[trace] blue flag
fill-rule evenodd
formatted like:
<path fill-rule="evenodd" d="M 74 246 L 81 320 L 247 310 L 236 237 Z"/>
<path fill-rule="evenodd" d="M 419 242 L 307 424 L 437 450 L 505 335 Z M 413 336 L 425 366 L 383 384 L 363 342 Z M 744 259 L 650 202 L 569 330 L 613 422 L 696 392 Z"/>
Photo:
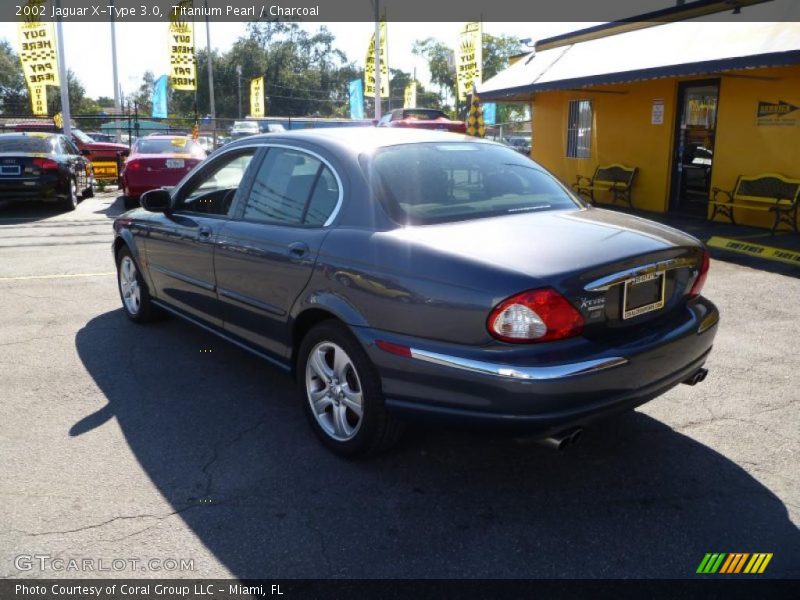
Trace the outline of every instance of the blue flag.
<path fill-rule="evenodd" d="M 152 96 L 152 118 L 167 118 L 167 84 L 168 80 L 167 75 L 163 75 L 154 82 Z"/>
<path fill-rule="evenodd" d="M 363 87 L 363 83 L 361 79 L 357 79 L 349 82 L 350 117 L 352 119 L 364 119 L 364 108 Z"/>
<path fill-rule="evenodd" d="M 484 103 L 483 106 L 483 115 L 484 125 L 496 125 L 496 103 Z"/>

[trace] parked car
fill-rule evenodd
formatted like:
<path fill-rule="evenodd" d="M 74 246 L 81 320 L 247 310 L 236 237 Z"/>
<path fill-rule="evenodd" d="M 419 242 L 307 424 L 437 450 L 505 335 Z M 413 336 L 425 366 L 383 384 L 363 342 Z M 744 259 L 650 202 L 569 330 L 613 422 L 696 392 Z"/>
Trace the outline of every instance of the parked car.
<path fill-rule="evenodd" d="M 234 140 L 260 133 L 259 125 L 257 121 L 235 121 L 231 129 L 231 138 Z"/>
<path fill-rule="evenodd" d="M 128 147 L 124 144 L 97 141 L 79 129 L 71 128 L 71 141 L 91 162 L 114 162 L 118 160 L 128 151 Z M 23 122 L 16 125 L 15 130 L 19 132 L 39 132 L 62 133 L 61 129 L 49 122 L 43 121 L 36 121 L 32 122 Z"/>
<path fill-rule="evenodd" d="M 12 133 L 0 134 L 0 199 L 58 202 L 67 210 L 75 210 L 81 198 L 92 197 L 94 178 L 92 165 L 71 141 L 61 134 L 43 133 Z"/>
<path fill-rule="evenodd" d="M 400 435 L 403 417 L 420 416 L 531 432 L 562 447 L 595 418 L 645 403 L 678 384 L 701 382 L 717 328 L 718 309 L 701 295 L 710 259 L 698 239 L 648 220 L 588 206 L 535 162 L 500 144 L 455 134 L 405 129 L 354 128 L 295 131 L 235 141 L 209 158 L 172 190 L 154 190 L 142 196 L 143 208 L 116 218 L 113 248 L 123 309 L 133 322 L 149 322 L 159 310 L 181 316 L 295 374 L 302 392 L 302 406 L 315 433 L 329 449 L 346 456 L 384 450 Z"/>
<path fill-rule="evenodd" d="M 458 133 L 466 133 L 466 124 L 462 121 L 456 121 L 449 119 L 445 113 L 439 110 L 433 109 L 421 108 L 409 109 L 405 108 L 391 111 L 382 116 L 377 125 L 379 127 L 406 127 L 447 131 Z"/>
<path fill-rule="evenodd" d="M 124 164 L 120 177 L 125 208 L 131 208 L 137 205 L 139 197 L 148 190 L 176 185 L 189 171 L 206 158 L 206 152 L 191 138 L 184 136 L 162 135 L 158 134 L 139 138 L 132 147 L 131 152 Z"/>
<path fill-rule="evenodd" d="M 107 133 L 99 132 L 95 131 L 85 132 L 90 138 L 96 142 L 108 142 L 115 143 L 115 136 Z"/>
<path fill-rule="evenodd" d="M 506 144 L 522 154 L 529 156 L 531 152 L 531 140 L 530 136 L 510 136 L 504 139 Z"/>

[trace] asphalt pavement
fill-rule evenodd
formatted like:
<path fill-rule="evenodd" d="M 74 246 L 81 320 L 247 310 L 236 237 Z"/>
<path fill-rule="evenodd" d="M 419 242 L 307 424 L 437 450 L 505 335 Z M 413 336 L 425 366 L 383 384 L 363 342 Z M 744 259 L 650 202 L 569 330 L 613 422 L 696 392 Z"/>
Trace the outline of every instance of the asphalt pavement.
<path fill-rule="evenodd" d="M 800 277 L 714 260 L 705 292 L 721 309 L 722 319 L 706 382 L 694 387 L 681 386 L 631 413 L 595 425 L 576 446 L 561 454 L 525 440 L 468 431 L 416 426 L 392 453 L 365 461 L 343 461 L 324 450 L 306 426 L 291 379 L 243 351 L 175 318 L 145 326 L 133 325 L 122 313 L 110 250 L 111 219 L 121 206 L 112 192 L 85 201 L 71 214 L 40 206 L 0 208 L 0 499 L 0 577 L 431 577 L 442 578 L 645 577 L 692 578 L 706 552 L 773 552 L 765 577 L 800 577 L 800 384 Z"/>

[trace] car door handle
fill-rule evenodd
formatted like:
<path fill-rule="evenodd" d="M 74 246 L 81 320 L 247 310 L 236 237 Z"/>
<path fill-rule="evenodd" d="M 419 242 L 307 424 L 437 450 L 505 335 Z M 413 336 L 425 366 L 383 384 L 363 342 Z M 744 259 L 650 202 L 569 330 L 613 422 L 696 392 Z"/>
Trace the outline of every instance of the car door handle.
<path fill-rule="evenodd" d="M 294 242 L 289 244 L 288 251 L 289 255 L 293 258 L 301 258 L 305 256 L 309 251 L 308 245 L 303 242 Z"/>
<path fill-rule="evenodd" d="M 212 229 L 206 226 L 202 226 L 198 228 L 197 234 L 197 238 L 201 240 L 207 240 L 211 238 L 212 234 Z"/>

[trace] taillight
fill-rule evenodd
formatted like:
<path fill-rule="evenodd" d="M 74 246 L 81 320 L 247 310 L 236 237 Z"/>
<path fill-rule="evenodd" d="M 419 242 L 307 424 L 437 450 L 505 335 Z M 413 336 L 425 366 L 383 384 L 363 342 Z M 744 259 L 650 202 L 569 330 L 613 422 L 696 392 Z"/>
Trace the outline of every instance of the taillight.
<path fill-rule="evenodd" d="M 523 292 L 507 299 L 496 306 L 489 315 L 487 322 L 488 330 L 493 337 L 506 342 L 518 343 L 541 342 L 567 338 L 579 335 L 583 331 L 584 321 L 582 315 L 560 294 L 551 287 Z"/>
<path fill-rule="evenodd" d="M 125 170 L 136 171 L 140 169 L 142 165 L 141 164 L 138 160 L 134 160 L 126 162 L 124 166 Z"/>
<path fill-rule="evenodd" d="M 702 259 L 698 275 L 689 293 L 689 297 L 695 297 L 700 295 L 706 281 L 710 265 L 710 254 L 708 250 L 704 250 Z"/>
<path fill-rule="evenodd" d="M 57 170 L 59 166 L 58 162 L 51 159 L 38 157 L 33 159 L 33 165 L 41 170 Z"/>

